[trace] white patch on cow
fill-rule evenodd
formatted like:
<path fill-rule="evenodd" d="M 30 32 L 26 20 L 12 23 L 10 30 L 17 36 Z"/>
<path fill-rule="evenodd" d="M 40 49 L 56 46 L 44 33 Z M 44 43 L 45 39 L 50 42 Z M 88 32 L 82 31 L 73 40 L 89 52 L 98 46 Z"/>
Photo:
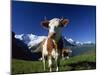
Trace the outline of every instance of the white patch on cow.
<path fill-rule="evenodd" d="M 43 52 L 42 52 L 45 57 L 48 53 L 47 48 L 47 38 L 45 42 L 43 45 Z"/>
<path fill-rule="evenodd" d="M 53 19 L 48 22 L 50 22 L 49 25 L 50 29 L 49 27 L 49 33 L 55 33 L 57 29 L 58 25 L 59 27 L 60 19 L 56 18 Z"/>
<path fill-rule="evenodd" d="M 51 58 L 49 58 L 48 61 L 49 67 L 50 67 L 52 63 Z"/>
<path fill-rule="evenodd" d="M 56 71 L 58 72 L 58 67 L 57 65 Z"/>
<path fill-rule="evenodd" d="M 55 38 L 56 36 L 55 40 L 58 41 L 59 40 L 61 36 L 62 29 L 63 28 L 59 27 L 60 21 L 60 19 L 56 18 L 52 19 L 49 21 L 49 34 L 52 33 L 56 33 L 56 34 Z"/>
<path fill-rule="evenodd" d="M 52 53 L 52 56 L 54 59 L 57 58 L 58 54 L 56 50 L 54 49 L 53 48 L 51 55 Z"/>
<path fill-rule="evenodd" d="M 49 69 L 50 73 L 52 71 L 51 67 L 52 63 L 51 57 L 48 58 L 48 63 L 50 70 Z"/>
<path fill-rule="evenodd" d="M 54 27 L 55 28 L 54 26 L 50 26 L 49 33 L 55 33 Z"/>
<path fill-rule="evenodd" d="M 48 22 L 50 22 L 49 25 L 50 26 L 56 26 L 56 28 L 59 24 L 60 20 L 59 18 L 55 18 L 53 19 L 52 19 Z"/>
<path fill-rule="evenodd" d="M 54 48 L 51 53 L 52 56 L 55 56 L 56 53 Z"/>
<path fill-rule="evenodd" d="M 68 59 L 69 59 L 69 56 L 65 57 Z"/>

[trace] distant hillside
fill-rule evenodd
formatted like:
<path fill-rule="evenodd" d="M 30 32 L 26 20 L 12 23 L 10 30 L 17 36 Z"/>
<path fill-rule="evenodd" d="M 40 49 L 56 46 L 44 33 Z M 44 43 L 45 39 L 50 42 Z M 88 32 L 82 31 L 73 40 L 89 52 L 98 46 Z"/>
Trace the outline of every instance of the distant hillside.
<path fill-rule="evenodd" d="M 89 45 L 84 45 L 80 46 L 72 47 L 72 56 L 75 56 L 83 54 L 87 54 L 96 53 L 96 45 L 94 44 L 87 44 Z"/>

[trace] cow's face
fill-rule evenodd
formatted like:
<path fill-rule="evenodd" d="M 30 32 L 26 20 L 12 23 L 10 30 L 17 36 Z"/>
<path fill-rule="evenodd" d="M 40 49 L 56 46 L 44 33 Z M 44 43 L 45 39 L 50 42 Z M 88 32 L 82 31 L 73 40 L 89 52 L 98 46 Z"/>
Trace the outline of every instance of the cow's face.
<path fill-rule="evenodd" d="M 50 37 L 54 37 L 55 35 L 59 35 L 61 32 L 62 28 L 66 26 L 69 22 L 69 20 L 67 19 L 63 19 L 53 18 L 55 19 L 51 19 L 50 21 L 47 20 L 42 22 L 42 26 L 49 30 L 49 35 Z"/>

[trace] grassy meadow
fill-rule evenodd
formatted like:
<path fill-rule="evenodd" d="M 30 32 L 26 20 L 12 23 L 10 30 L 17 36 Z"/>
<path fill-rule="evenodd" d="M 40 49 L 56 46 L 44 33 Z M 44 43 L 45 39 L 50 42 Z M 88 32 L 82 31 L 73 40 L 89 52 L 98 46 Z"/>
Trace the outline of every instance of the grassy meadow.
<path fill-rule="evenodd" d="M 71 59 L 65 60 L 61 60 L 60 63 L 59 71 L 68 71 L 83 70 L 96 69 L 96 57 L 95 53 L 90 53 L 92 54 L 84 54 L 72 57 L 69 58 Z M 43 70 L 43 66 L 42 61 L 29 61 L 16 59 L 12 59 L 12 75 L 20 74 L 31 73 L 43 73 L 44 71 Z M 44 72 L 48 72 L 49 71 L 47 65 L 46 67 L 46 71 Z M 53 70 L 54 72 L 54 67 Z"/>

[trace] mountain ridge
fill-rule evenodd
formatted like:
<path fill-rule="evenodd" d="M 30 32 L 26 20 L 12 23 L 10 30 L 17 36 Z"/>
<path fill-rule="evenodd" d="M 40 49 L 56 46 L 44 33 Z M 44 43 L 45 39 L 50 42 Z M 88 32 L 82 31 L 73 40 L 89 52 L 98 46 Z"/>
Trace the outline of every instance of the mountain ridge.
<path fill-rule="evenodd" d="M 47 36 L 40 36 L 32 34 L 22 34 L 18 35 L 15 35 L 15 39 L 16 38 L 23 41 L 26 45 L 27 44 L 28 47 L 30 48 L 37 45 L 42 42 L 46 37 L 47 39 Z M 71 38 L 67 38 L 66 36 L 63 36 L 64 42 L 67 41 L 67 44 L 69 42 L 71 44 L 78 46 L 80 46 L 84 44 L 93 44 L 91 41 L 83 42 L 76 41 Z"/>

